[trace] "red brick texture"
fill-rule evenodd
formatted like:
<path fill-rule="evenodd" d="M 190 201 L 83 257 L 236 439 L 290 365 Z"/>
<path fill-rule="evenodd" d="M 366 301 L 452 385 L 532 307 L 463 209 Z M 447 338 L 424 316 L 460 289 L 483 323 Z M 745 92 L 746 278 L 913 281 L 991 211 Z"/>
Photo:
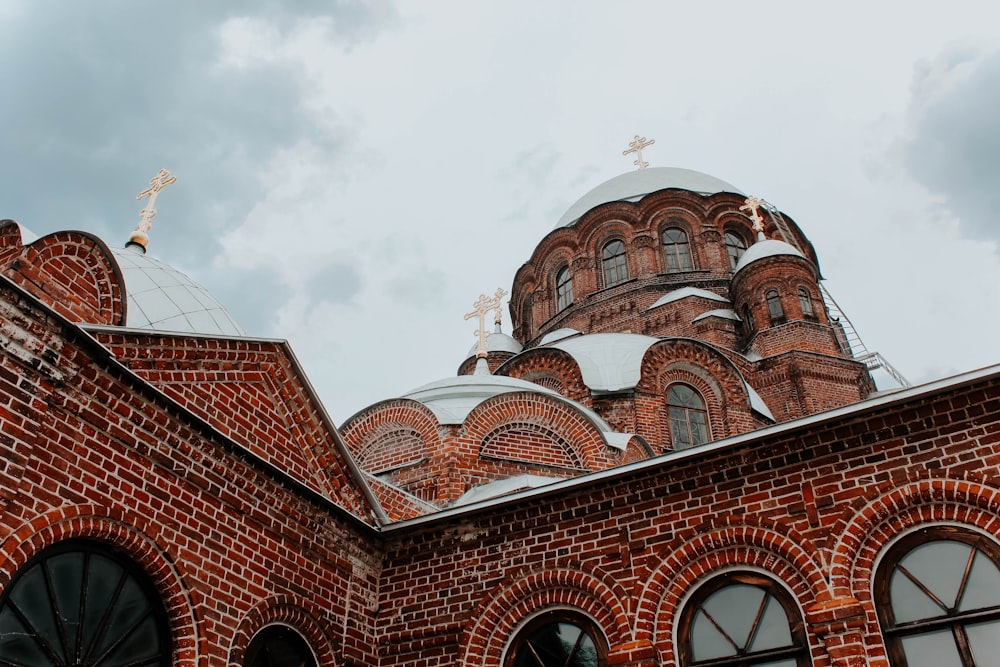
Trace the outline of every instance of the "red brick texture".
<path fill-rule="evenodd" d="M 377 606 L 380 555 L 373 533 L 350 514 L 288 474 L 267 464 L 123 368 L 87 335 L 5 282 L 0 283 L 0 427 L 0 487 L 4 498 L 0 518 L 0 589 L 41 548 L 70 537 L 89 537 L 126 553 L 149 573 L 167 606 L 174 644 L 173 665 L 223 665 L 244 646 L 255 614 L 267 615 L 269 607 L 296 608 L 316 622 L 296 625 L 331 665 L 373 665 L 374 610 Z"/>
<path fill-rule="evenodd" d="M 381 665 L 498 665 L 516 627 L 534 613 L 557 605 L 577 609 L 596 620 L 611 644 L 611 665 L 675 665 L 675 636 L 680 609 L 691 590 L 714 575 L 735 568 L 760 571 L 779 581 L 794 597 L 805 621 L 814 666 L 887 664 L 871 596 L 872 569 L 881 551 L 897 536 L 916 527 L 940 524 L 964 526 L 1000 539 L 1000 374 L 982 380 L 850 412 L 738 439 L 723 447 L 688 450 L 590 484 L 583 478 L 574 486 L 427 523 L 389 528 L 379 621 L 385 642 Z"/>

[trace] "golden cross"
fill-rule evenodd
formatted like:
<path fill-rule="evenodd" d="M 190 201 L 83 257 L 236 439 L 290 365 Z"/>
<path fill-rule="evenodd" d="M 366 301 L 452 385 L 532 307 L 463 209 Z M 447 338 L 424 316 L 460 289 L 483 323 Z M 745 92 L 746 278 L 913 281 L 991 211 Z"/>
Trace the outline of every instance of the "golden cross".
<path fill-rule="evenodd" d="M 136 229 L 136 233 L 140 234 L 145 238 L 145 242 L 138 238 L 130 239 L 134 242 L 138 242 L 144 247 L 148 244 L 148 238 L 145 233 L 151 230 L 151 221 L 156 215 L 155 204 L 157 196 L 162 189 L 177 181 L 176 177 L 172 175 L 166 169 L 162 169 L 150 181 L 150 187 L 136 195 L 138 200 L 149 197 L 146 205 L 140 213 L 141 220 Z M 137 236 L 134 232 L 133 236 Z"/>
<path fill-rule="evenodd" d="M 758 210 L 764 202 L 755 196 L 750 196 L 746 198 L 744 205 L 740 207 L 740 211 L 751 211 L 750 219 L 753 223 L 753 228 L 757 233 L 759 237 L 763 237 L 764 225 L 764 219 L 758 214 Z"/>
<path fill-rule="evenodd" d="M 626 156 L 632 153 L 636 153 L 636 159 L 633 163 L 640 169 L 645 169 L 649 164 L 642 159 L 642 150 L 656 142 L 653 138 L 648 140 L 644 137 L 640 137 L 636 134 L 634 138 L 629 144 L 629 148 L 622 153 Z"/>
<path fill-rule="evenodd" d="M 499 324 L 501 302 L 503 297 L 507 294 L 502 288 L 498 288 L 493 297 L 488 297 L 484 294 L 481 294 L 474 304 L 474 310 L 463 317 L 467 320 L 476 317 L 479 319 L 478 328 L 474 335 L 478 337 L 479 344 L 476 355 L 478 359 L 487 357 L 486 340 L 491 333 L 486 330 L 485 321 L 486 314 L 492 311 L 496 311 L 495 322 Z"/>

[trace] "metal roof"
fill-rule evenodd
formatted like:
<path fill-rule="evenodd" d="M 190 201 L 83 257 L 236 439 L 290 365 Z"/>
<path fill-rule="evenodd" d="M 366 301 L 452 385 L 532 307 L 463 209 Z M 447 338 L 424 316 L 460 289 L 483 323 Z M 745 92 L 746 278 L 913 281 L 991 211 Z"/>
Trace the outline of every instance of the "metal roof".
<path fill-rule="evenodd" d="M 708 195 L 723 192 L 744 193 L 729 183 L 704 173 L 688 169 L 668 167 L 655 167 L 632 171 L 615 177 L 597 186 L 585 194 L 572 205 L 568 209 L 558 221 L 556 228 L 570 226 L 588 211 L 601 204 L 616 201 L 636 201 L 648 194 L 664 189 L 675 188 Z"/>

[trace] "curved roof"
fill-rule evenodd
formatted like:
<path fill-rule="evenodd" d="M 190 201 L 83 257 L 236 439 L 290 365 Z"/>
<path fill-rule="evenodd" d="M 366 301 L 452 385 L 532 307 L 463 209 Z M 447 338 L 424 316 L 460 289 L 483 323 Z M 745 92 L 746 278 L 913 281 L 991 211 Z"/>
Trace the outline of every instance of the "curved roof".
<path fill-rule="evenodd" d="M 570 354 L 579 366 L 584 383 L 593 391 L 602 392 L 616 391 L 634 388 L 640 380 L 642 359 L 650 346 L 664 339 L 637 334 L 617 333 L 599 333 L 585 335 L 564 340 L 545 346 L 560 349 Z M 766 404 L 756 391 L 743 378 L 743 384 L 748 396 L 751 407 L 760 413 L 773 420 L 773 416 Z M 721 316 L 732 311 L 720 310 L 712 313 Z"/>
<path fill-rule="evenodd" d="M 755 243 L 746 250 L 740 258 L 734 270 L 734 274 L 737 273 L 748 265 L 756 261 L 767 257 L 778 256 L 793 256 L 805 259 L 807 258 L 798 250 L 786 242 L 772 239 L 766 239 Z"/>
<path fill-rule="evenodd" d="M 570 226 L 589 210 L 601 204 L 616 201 L 636 201 L 648 194 L 664 189 L 675 188 L 708 195 L 723 192 L 744 193 L 729 183 L 704 173 L 688 169 L 668 167 L 655 167 L 632 171 L 615 177 L 597 186 L 582 196 L 565 212 L 556 225 L 556 228 Z"/>
<path fill-rule="evenodd" d="M 177 269 L 146 254 L 134 247 L 118 248 L 111 247 L 111 251 L 121 270 L 124 278 L 127 298 L 127 326 L 135 328 L 200 334 L 243 336 L 247 334 L 228 311 L 210 292 Z"/>
<path fill-rule="evenodd" d="M 654 303 L 646 309 L 647 311 L 678 300 L 690 297 L 698 297 L 723 303 L 731 303 L 730 300 L 715 293 L 704 289 L 687 286 L 672 291 L 661 297 Z"/>
<path fill-rule="evenodd" d="M 403 394 L 402 398 L 413 400 L 421 403 L 431 410 L 441 424 L 461 424 L 476 407 L 484 401 L 500 394 L 523 391 L 547 395 L 567 404 L 585 415 L 601 432 L 608 444 L 623 450 L 632 436 L 616 432 L 594 411 L 548 388 L 520 379 L 503 376 L 480 374 L 451 377 L 427 384 Z"/>
<path fill-rule="evenodd" d="M 570 354 L 579 366 L 584 383 L 592 390 L 605 392 L 616 391 L 635 387 L 641 378 L 641 363 L 647 349 L 652 345 L 659 342 L 659 338 L 638 334 L 616 333 L 597 333 L 561 340 L 546 346 L 562 350 Z"/>
<path fill-rule="evenodd" d="M 511 336 L 498 331 L 490 332 L 486 339 L 486 344 L 487 352 L 510 352 L 515 354 L 521 352 L 523 347 L 518 341 Z M 479 346 L 476 342 L 470 349 L 466 357 L 466 359 L 477 354 Z"/>

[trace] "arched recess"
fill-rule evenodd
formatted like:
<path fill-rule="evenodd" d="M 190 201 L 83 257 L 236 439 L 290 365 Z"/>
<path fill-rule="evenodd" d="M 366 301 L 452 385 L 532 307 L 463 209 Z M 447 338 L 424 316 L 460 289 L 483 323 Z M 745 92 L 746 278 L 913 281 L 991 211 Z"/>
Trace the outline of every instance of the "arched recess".
<path fill-rule="evenodd" d="M 97 237 L 89 233 L 74 231 L 64 231 L 45 236 L 24 247 L 3 269 L 4 274 L 39 298 L 59 313 L 72 321 L 93 324 L 123 326 L 126 322 L 126 293 L 124 279 L 119 267 L 107 245 Z"/>
<path fill-rule="evenodd" d="M 537 347 L 522 352 L 503 364 L 496 370 L 495 374 L 534 382 L 536 378 L 552 377 L 557 380 L 562 389 L 559 393 L 582 404 L 589 396 L 589 391 L 584 382 L 579 366 L 570 354 L 557 348 Z M 541 386 L 556 390 L 554 385 L 536 382 Z"/>
<path fill-rule="evenodd" d="M 272 625 L 282 625 L 287 626 L 298 632 L 307 642 L 314 653 L 318 664 L 325 666 L 337 666 L 335 647 L 323 629 L 323 625 L 319 620 L 323 614 L 321 609 L 311 609 L 307 601 L 294 599 L 289 596 L 276 596 L 258 602 L 240 623 L 232 640 L 228 661 L 229 667 L 244 667 L 246 649 L 255 635 L 263 629 Z"/>
<path fill-rule="evenodd" d="M 882 494 L 843 518 L 832 527 L 831 534 L 837 537 L 831 552 L 831 585 L 838 596 L 852 595 L 866 604 L 870 604 L 872 573 L 883 548 L 900 534 L 924 524 L 939 523 L 951 523 L 979 530 L 994 536 L 1000 536 L 1000 489 L 969 481 L 943 478 L 915 481 Z"/>
<path fill-rule="evenodd" d="M 612 657 L 618 647 L 630 645 L 632 636 L 628 612 L 622 601 L 629 598 L 627 591 L 616 582 L 597 577 L 594 572 L 586 573 L 562 566 L 555 566 L 549 569 L 527 574 L 491 594 L 481 601 L 463 630 L 460 644 L 464 649 L 459 664 L 468 667 L 500 667 L 505 650 L 521 624 L 540 611 L 559 608 L 576 610 L 590 617 L 608 640 Z"/>
<path fill-rule="evenodd" d="M 409 399 L 391 399 L 374 404 L 351 417 L 341 427 L 340 432 L 349 451 L 362 468 L 368 472 L 379 472 L 366 466 L 366 461 L 379 468 L 397 467 L 418 462 L 433 455 L 441 449 L 441 443 L 437 420 L 432 411 L 417 401 Z"/>
<path fill-rule="evenodd" d="M 667 387 L 673 383 L 688 384 L 699 392 L 706 403 L 712 439 L 716 440 L 752 429 L 755 424 L 751 411 L 750 400 L 742 374 L 729 358 L 705 343 L 689 339 L 674 338 L 662 340 L 650 346 L 645 353 L 640 368 L 640 379 L 636 386 L 637 400 L 646 403 L 650 413 L 658 415 L 655 423 L 642 425 L 649 431 L 638 433 L 651 442 L 665 442 L 669 429 L 669 419 L 665 399 Z"/>
<path fill-rule="evenodd" d="M 602 469 L 608 458 L 608 444 L 596 423 L 583 413 L 558 397 L 532 392 L 512 392 L 501 394 L 487 399 L 470 412 L 462 426 L 461 438 L 476 447 L 476 452 L 489 435 L 510 424 L 524 425 L 531 424 L 539 426 L 562 438 L 573 450 L 585 469 L 592 470 Z"/>
<path fill-rule="evenodd" d="M 636 613 L 636 639 L 641 642 L 648 642 L 660 651 L 662 664 L 676 664 L 674 634 L 685 599 L 699 583 L 727 570 L 754 570 L 764 572 L 788 588 L 803 610 L 815 602 L 832 599 L 817 555 L 802 535 L 775 525 L 740 523 L 717 525 L 710 523 L 686 532 L 657 553 L 662 554 L 643 588 Z"/>
<path fill-rule="evenodd" d="M 48 547 L 67 540 L 84 539 L 106 544 L 122 552 L 138 565 L 150 579 L 166 610 L 172 646 L 171 664 L 183 667 L 195 667 L 208 652 L 204 638 L 199 636 L 200 619 L 196 615 L 197 601 L 192 599 L 191 589 L 185 584 L 171 557 L 158 544 L 156 527 L 128 511 L 85 505 L 60 508 L 35 517 L 10 534 L 0 545 L 0 589 L 5 588 L 17 572 L 35 556 Z"/>

